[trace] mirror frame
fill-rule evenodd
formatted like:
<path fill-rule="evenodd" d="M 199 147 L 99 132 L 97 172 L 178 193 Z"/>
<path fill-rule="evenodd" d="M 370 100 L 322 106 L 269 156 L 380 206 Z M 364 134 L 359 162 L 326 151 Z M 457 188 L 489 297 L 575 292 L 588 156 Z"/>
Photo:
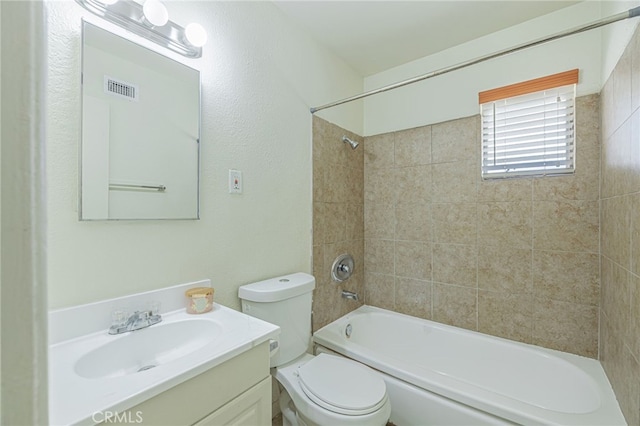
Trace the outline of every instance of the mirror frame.
<path fill-rule="evenodd" d="M 137 221 L 144 220 L 148 221 L 181 220 L 200 220 L 201 154 L 202 130 L 202 78 L 201 71 L 180 61 L 166 55 L 156 50 L 139 43 L 94 23 L 88 21 L 83 18 L 81 22 L 80 94 L 80 114 L 78 161 L 78 217 L 79 221 L 103 221 L 107 222 L 116 221 Z M 192 217 L 150 217 L 138 218 L 134 217 L 128 218 L 87 218 L 83 217 L 83 199 L 82 195 L 83 185 L 82 179 L 83 175 L 83 133 L 85 125 L 84 114 L 84 80 L 85 42 L 85 36 L 88 26 L 104 31 L 126 43 L 130 43 L 131 45 L 146 51 L 198 73 L 198 124 L 197 128 L 198 136 L 196 139 L 197 149 L 195 215 Z"/>

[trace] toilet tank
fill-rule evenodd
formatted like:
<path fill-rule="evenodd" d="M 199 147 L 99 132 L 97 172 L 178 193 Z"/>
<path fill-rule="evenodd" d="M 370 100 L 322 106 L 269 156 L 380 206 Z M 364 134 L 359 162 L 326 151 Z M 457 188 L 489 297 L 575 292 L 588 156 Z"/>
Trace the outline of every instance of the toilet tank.
<path fill-rule="evenodd" d="M 280 327 L 279 350 L 271 359 L 271 367 L 276 367 L 288 363 L 306 352 L 310 344 L 311 329 L 312 292 L 315 287 L 315 278 L 309 274 L 301 273 L 295 273 L 245 285 L 239 287 L 238 295 L 241 300 L 242 311 L 248 315 L 264 320 Z"/>

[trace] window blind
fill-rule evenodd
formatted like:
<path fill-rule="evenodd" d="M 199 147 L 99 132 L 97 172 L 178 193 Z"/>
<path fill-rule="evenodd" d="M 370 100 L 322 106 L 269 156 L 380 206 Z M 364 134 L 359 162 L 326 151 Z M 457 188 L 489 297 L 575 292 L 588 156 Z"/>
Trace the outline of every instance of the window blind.
<path fill-rule="evenodd" d="M 538 176 L 573 173 L 575 166 L 575 84 L 566 85 L 502 99 L 481 103 L 482 127 L 482 175 L 484 179 L 524 176 Z"/>

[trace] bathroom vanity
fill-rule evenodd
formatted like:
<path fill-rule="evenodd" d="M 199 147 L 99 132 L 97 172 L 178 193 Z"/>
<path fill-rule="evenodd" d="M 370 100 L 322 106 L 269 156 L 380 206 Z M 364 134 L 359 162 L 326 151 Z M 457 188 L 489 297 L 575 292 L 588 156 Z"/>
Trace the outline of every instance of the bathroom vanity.
<path fill-rule="evenodd" d="M 254 425 L 271 425 L 271 379 L 269 375 L 269 344 L 266 342 L 229 360 L 134 407 L 119 414 L 121 421 L 114 419 L 103 424 L 131 424 L 132 419 L 142 418 L 142 424 L 201 425 L 249 424 Z"/>
<path fill-rule="evenodd" d="M 50 425 L 133 424 L 209 425 L 238 424 L 271 425 L 270 342 L 279 336 L 279 327 L 217 304 L 210 313 L 189 316 L 184 309 L 184 291 L 194 287 L 211 286 L 207 280 L 159 290 L 50 312 L 49 387 Z M 112 311 L 124 306 L 142 306 L 150 300 L 160 303 L 162 319 L 160 323 L 136 331 L 113 335 L 108 334 Z"/>

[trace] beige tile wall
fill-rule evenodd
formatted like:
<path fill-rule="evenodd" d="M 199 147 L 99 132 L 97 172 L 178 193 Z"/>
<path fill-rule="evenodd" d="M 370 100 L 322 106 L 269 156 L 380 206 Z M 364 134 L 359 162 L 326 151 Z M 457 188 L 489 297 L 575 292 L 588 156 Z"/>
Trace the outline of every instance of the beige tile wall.
<path fill-rule="evenodd" d="M 473 117 L 367 138 L 355 152 L 340 141 L 343 134 L 362 142 L 362 138 L 314 116 L 313 125 L 314 274 L 318 280 L 314 300 L 314 331 L 360 305 L 340 298 L 342 287 L 358 292 L 369 304 L 503 337 L 593 357 L 599 355 L 629 424 L 640 425 L 640 35 L 636 34 L 599 96 L 593 95 L 577 99 L 577 171 L 574 176 L 482 182 L 479 172 L 479 117 Z M 356 274 L 343 286 L 332 283 L 329 270 L 334 257 L 348 251 L 356 257 Z"/>
<path fill-rule="evenodd" d="M 486 181 L 480 178 L 480 118 L 475 116 L 424 127 L 364 138 L 364 208 L 365 302 L 369 304 L 490 334 L 592 357 L 598 356 L 599 254 L 599 97 L 592 95 L 577 99 L 577 171 L 573 176 Z"/>
<path fill-rule="evenodd" d="M 640 35 L 637 31 L 604 87 L 601 94 L 602 127 L 601 200 L 600 218 L 601 222 L 601 273 L 602 281 L 600 303 L 600 359 L 611 382 L 627 421 L 631 425 L 640 425 Z"/>
<path fill-rule="evenodd" d="M 318 329 L 361 305 L 364 297 L 364 205 L 363 201 L 364 175 L 363 157 L 364 145 L 362 137 L 358 136 L 320 118 L 314 116 L 313 121 L 313 274 L 317 280 L 313 303 L 313 331 Z M 334 259 L 344 253 L 349 253 L 354 257 L 355 263 L 354 275 L 342 284 L 334 283 L 331 278 L 331 267 Z M 357 302 L 341 298 L 342 289 L 357 292 L 361 299 Z M 341 141 L 344 134 L 361 144 L 356 150 L 352 150 L 349 146 Z"/>

